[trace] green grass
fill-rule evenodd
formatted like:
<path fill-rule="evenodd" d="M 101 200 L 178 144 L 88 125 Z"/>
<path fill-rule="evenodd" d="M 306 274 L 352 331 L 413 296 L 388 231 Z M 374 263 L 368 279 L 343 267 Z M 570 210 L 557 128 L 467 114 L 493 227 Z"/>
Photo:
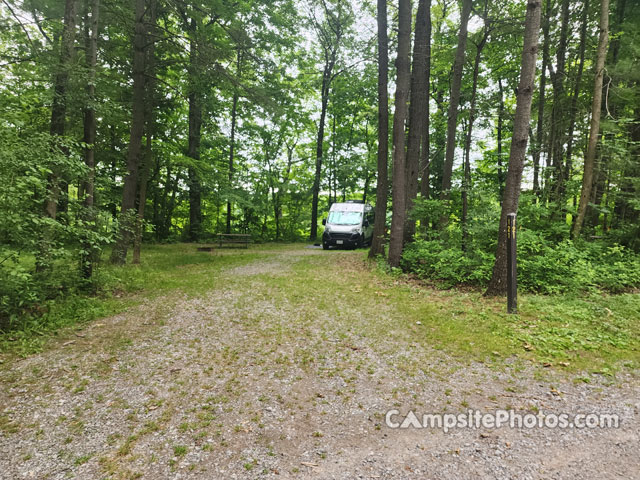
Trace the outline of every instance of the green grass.
<path fill-rule="evenodd" d="M 301 335 L 301 331 L 318 325 L 327 314 L 339 317 L 325 335 L 341 338 L 357 335 L 366 338 L 368 344 L 388 352 L 413 344 L 441 351 L 465 361 L 478 361 L 501 365 L 507 357 L 518 362 L 546 365 L 569 372 L 585 370 L 605 374 L 612 373 L 622 366 L 632 369 L 640 367 L 640 294 L 572 296 L 552 296 L 524 295 L 520 297 L 520 315 L 506 315 L 506 299 L 485 298 L 479 291 L 442 291 L 418 286 L 402 278 L 365 266 L 358 256 L 354 268 L 341 268 L 322 255 L 305 257 L 295 265 L 290 275 L 273 277 L 263 275 L 263 287 L 254 288 L 254 295 L 262 293 L 271 297 L 280 307 L 296 311 L 297 324 L 271 326 L 271 335 L 285 337 Z M 407 370 L 426 369 L 432 361 L 433 353 L 419 354 L 411 351 L 400 363 Z M 343 252 L 326 252 L 339 263 L 341 254 L 348 258 L 355 255 Z"/>
<path fill-rule="evenodd" d="M 188 451 L 187 447 L 182 445 L 175 445 L 173 448 L 173 452 L 176 457 L 181 457 L 185 455 Z"/>
<path fill-rule="evenodd" d="M 113 266 L 108 263 L 109 251 L 103 252 L 103 260 L 96 272 L 101 289 L 97 295 L 86 295 L 74 294 L 46 302 L 40 310 L 45 313 L 21 317 L 12 330 L 0 331 L 0 353 L 24 356 L 40 351 L 48 341 L 69 327 L 81 327 L 92 320 L 116 314 L 141 303 L 144 299 L 152 299 L 169 293 L 173 294 L 200 295 L 209 290 L 220 287 L 218 275 L 223 269 L 244 264 L 268 255 L 267 250 L 287 248 L 286 244 L 256 245 L 246 250 L 223 249 L 220 255 L 197 251 L 197 244 L 174 244 L 170 245 L 144 245 L 140 265 Z"/>
<path fill-rule="evenodd" d="M 267 244 L 244 250 L 224 250 L 222 255 L 198 252 L 195 245 L 144 246 L 141 266 L 112 267 L 104 264 L 101 274 L 110 277 L 110 294 L 91 297 L 76 296 L 52 303 L 44 316 L 27 320 L 23 329 L 0 334 L 0 351 L 10 354 L 27 355 L 44 347 L 48 339 L 97 318 L 121 312 L 146 300 L 163 298 L 161 307 L 170 312 L 172 298 L 205 296 L 209 291 L 225 288 L 244 292 L 237 301 L 238 320 L 251 323 L 271 343 L 295 339 L 299 346 L 293 353 L 274 360 L 273 369 L 284 370 L 292 363 L 313 369 L 325 355 L 347 356 L 355 349 L 354 339 L 396 359 L 397 366 L 408 373 L 433 370 L 440 351 L 464 362 L 478 361 L 499 367 L 508 359 L 517 368 L 529 363 L 567 372 L 583 371 L 610 374 L 622 367 L 636 370 L 640 365 L 640 294 L 565 296 L 522 295 L 519 299 L 519 315 L 506 315 L 505 299 L 484 298 L 480 291 L 436 290 L 414 284 L 401 275 L 387 273 L 364 262 L 364 252 L 331 251 L 298 256 L 286 272 L 275 275 L 270 273 L 233 277 L 220 275 L 224 270 L 259 260 L 269 260 L 276 252 L 304 249 L 302 245 Z M 261 301 L 270 302 L 285 313 L 282 320 L 274 319 L 253 304 Z M 333 351 L 327 349 L 328 339 L 336 343 Z"/>

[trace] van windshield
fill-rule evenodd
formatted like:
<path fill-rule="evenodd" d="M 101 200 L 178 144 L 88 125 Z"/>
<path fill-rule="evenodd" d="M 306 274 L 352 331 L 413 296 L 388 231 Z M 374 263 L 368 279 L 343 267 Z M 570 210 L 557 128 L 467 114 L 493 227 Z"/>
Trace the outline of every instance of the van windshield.
<path fill-rule="evenodd" d="M 362 212 L 347 211 L 332 211 L 329 213 L 328 222 L 329 224 L 338 225 L 359 225 L 361 222 Z"/>

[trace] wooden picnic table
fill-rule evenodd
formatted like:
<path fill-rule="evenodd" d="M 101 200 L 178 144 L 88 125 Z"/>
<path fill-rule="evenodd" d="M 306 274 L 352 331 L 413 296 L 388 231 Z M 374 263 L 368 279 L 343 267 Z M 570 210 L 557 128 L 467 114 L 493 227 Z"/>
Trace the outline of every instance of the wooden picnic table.
<path fill-rule="evenodd" d="M 251 238 L 250 234 L 226 234 L 218 233 L 218 245 L 221 249 L 223 245 L 234 245 L 243 246 L 247 249 Z"/>

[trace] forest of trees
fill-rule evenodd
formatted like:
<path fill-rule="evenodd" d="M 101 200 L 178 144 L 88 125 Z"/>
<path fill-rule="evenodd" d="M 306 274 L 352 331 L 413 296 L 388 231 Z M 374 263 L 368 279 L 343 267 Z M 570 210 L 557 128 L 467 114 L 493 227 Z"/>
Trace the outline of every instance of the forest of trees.
<path fill-rule="evenodd" d="M 2 0 L 0 7 L 0 275 L 0 317 L 12 318 L 39 302 L 75 288 L 96 287 L 99 262 L 137 263 L 145 242 L 207 242 L 217 233 L 250 233 L 255 241 L 317 240 L 320 221 L 332 202 L 357 199 L 375 203 L 377 222 L 371 256 L 388 255 L 388 264 L 447 285 L 472 284 L 498 295 L 504 290 L 504 251 L 506 213 L 518 212 L 522 285 L 529 290 L 548 293 L 595 287 L 615 292 L 640 287 L 640 6 L 636 0 L 500 0 L 411 0 L 353 2 L 342 0 Z"/>

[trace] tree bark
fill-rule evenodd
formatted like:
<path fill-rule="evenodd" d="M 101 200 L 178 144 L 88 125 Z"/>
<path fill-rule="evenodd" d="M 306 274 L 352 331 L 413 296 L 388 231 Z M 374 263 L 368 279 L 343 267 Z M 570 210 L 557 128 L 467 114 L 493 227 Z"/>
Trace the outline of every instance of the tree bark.
<path fill-rule="evenodd" d="M 315 241 L 317 237 L 318 206 L 321 174 L 322 170 L 324 133 L 328 104 L 331 78 L 335 61 L 335 52 L 330 58 L 329 62 L 325 64 L 322 81 L 321 92 L 321 112 L 316 141 L 316 159 L 312 198 L 312 212 L 310 232 L 310 240 Z"/>
<path fill-rule="evenodd" d="M 84 217 L 89 227 L 95 219 L 95 215 L 93 211 L 94 203 L 95 165 L 96 119 L 94 103 L 95 99 L 95 90 L 97 55 L 98 23 L 99 15 L 99 0 L 93 0 L 91 6 L 91 15 L 89 19 L 89 0 L 86 0 L 87 8 L 86 25 L 86 63 L 88 76 L 86 89 L 87 95 L 87 103 L 83 111 L 83 140 L 86 145 L 84 149 L 84 160 L 88 170 L 87 176 L 82 184 L 83 204 L 85 212 Z M 95 255 L 95 247 L 91 241 L 86 241 L 83 246 L 83 253 L 81 257 L 81 268 L 83 277 L 87 279 L 92 277 Z"/>
<path fill-rule="evenodd" d="M 75 5 L 75 0 L 66 0 L 63 21 L 63 32 L 61 37 L 59 58 L 56 73 L 54 79 L 54 88 L 50 121 L 50 133 L 54 149 L 57 145 L 59 137 L 65 136 L 65 129 L 68 85 L 70 65 L 73 59 L 74 50 L 76 18 Z M 59 170 L 54 168 L 47 180 L 47 195 L 44 202 L 43 208 L 45 216 L 55 220 L 59 210 L 66 210 L 66 183 L 61 179 Z M 36 262 L 36 272 L 42 272 L 50 268 L 51 264 L 50 254 L 51 243 L 54 232 L 50 226 L 46 226 L 42 234 L 39 253 Z"/>
<path fill-rule="evenodd" d="M 448 200 L 450 196 L 455 149 L 456 147 L 456 133 L 458 110 L 460 100 L 460 96 L 467 39 L 467 31 L 468 23 L 472 7 L 472 0 L 463 0 L 460 29 L 458 35 L 458 42 L 453 69 L 451 84 L 451 89 L 447 121 L 447 134 L 445 155 L 442 178 L 442 186 L 440 196 L 440 200 Z M 448 215 L 444 215 L 439 222 L 443 228 L 448 222 Z"/>
<path fill-rule="evenodd" d="M 549 60 L 549 29 L 551 4 L 551 0 L 547 0 L 546 3 L 544 17 L 542 24 L 543 36 L 543 44 L 542 65 L 540 77 L 537 118 L 536 137 L 536 141 L 533 147 L 533 190 L 536 195 L 540 196 L 540 161 L 544 136 L 544 116 L 545 96 L 547 68 Z"/>
<path fill-rule="evenodd" d="M 239 99 L 239 95 L 237 87 L 235 87 L 232 102 L 231 123 L 230 144 L 228 168 L 228 187 L 230 191 L 232 188 L 234 173 L 235 133 L 236 135 L 237 117 L 237 108 Z M 227 199 L 226 226 L 225 233 L 230 234 L 231 233 L 232 211 L 232 202 Z M 241 74 L 241 53 L 238 48 L 237 55 L 237 74 L 239 78 Z"/>
<path fill-rule="evenodd" d="M 604 68 L 607 50 L 609 22 L 609 0 L 601 0 L 601 6 L 599 26 L 600 32 L 597 53 L 595 70 L 594 89 L 589 136 L 586 154 L 584 164 L 584 170 L 581 194 L 578 209 L 577 217 L 572 230 L 572 238 L 575 240 L 579 238 L 590 198 L 593 181 L 593 175 L 600 123 L 601 108 L 602 102 L 602 91 Z"/>
<path fill-rule="evenodd" d="M 378 55 L 378 139 L 377 162 L 377 176 L 376 197 L 374 231 L 369 255 L 370 259 L 384 254 L 384 240 L 386 225 L 386 218 L 388 191 L 388 47 L 387 24 L 387 7 L 386 0 L 377 0 Z"/>
<path fill-rule="evenodd" d="M 398 25 L 398 51 L 396 61 L 397 77 L 395 97 L 395 111 L 393 123 L 393 147 L 392 156 L 393 160 L 392 219 L 388 261 L 390 266 L 399 267 L 403 248 L 404 230 L 406 211 L 406 183 L 405 162 L 406 158 L 405 145 L 405 123 L 407 115 L 407 104 L 409 92 L 410 80 L 411 15 L 411 0 L 399 0 Z"/>
<path fill-rule="evenodd" d="M 578 70 L 576 74 L 569 115 L 570 117 L 567 139 L 567 146 L 565 166 L 564 177 L 566 181 L 571 178 L 572 170 L 573 139 L 578 107 L 578 100 L 581 87 L 581 83 L 584 67 L 586 40 L 588 21 L 589 0 L 585 0 L 583 6 L 580 35 Z M 564 189 L 561 193 L 564 195 Z"/>
<path fill-rule="evenodd" d="M 506 293 L 507 262 L 506 247 L 507 234 L 506 227 L 508 213 L 517 213 L 518 208 L 522 176 L 528 139 L 528 135 L 538 50 L 538 37 L 540 28 L 541 0 L 528 0 L 525 24 L 523 48 L 520 76 L 517 94 L 511 147 L 508 168 L 504 197 L 502 205 L 496 256 L 491 278 L 485 295 L 500 295 Z"/>
<path fill-rule="evenodd" d="M 124 180 L 123 194 L 119 222 L 118 235 L 112 251 L 111 258 L 112 263 L 121 265 L 125 263 L 128 249 L 135 231 L 136 213 L 134 209 L 139 177 L 139 167 L 142 148 L 142 141 L 145 119 L 145 48 L 146 44 L 145 11 L 145 0 L 135 0 L 135 29 L 133 45 L 133 87 L 132 118 L 127 158 L 127 174 Z"/>
<path fill-rule="evenodd" d="M 324 140 L 325 126 L 331 83 L 335 77 L 334 70 L 338 52 L 344 33 L 343 21 L 344 21 L 342 6 L 340 4 L 336 15 L 329 15 L 327 5 L 323 2 L 326 18 L 325 17 L 326 26 L 316 25 L 316 29 L 320 32 L 325 32 L 320 36 L 324 54 L 324 63 L 321 87 L 321 112 L 316 140 L 316 157 L 314 179 L 312 190 L 312 213 L 309 239 L 314 242 L 317 238 L 318 208 L 324 149 Z"/>
<path fill-rule="evenodd" d="M 145 211 L 150 172 L 153 161 L 153 155 L 152 140 L 155 133 L 155 117 L 154 113 L 155 103 L 156 74 L 155 69 L 156 62 L 155 53 L 157 6 L 157 0 L 149 0 L 149 17 L 148 35 L 149 41 L 145 53 L 146 84 L 145 91 L 145 124 L 146 146 L 141 158 L 138 193 L 138 203 L 132 259 L 132 264 L 141 264 L 141 248 L 143 239 Z"/>
<path fill-rule="evenodd" d="M 65 0 L 64 23 L 59 61 L 54 83 L 54 94 L 51 113 L 50 128 L 51 137 L 61 137 L 65 135 L 65 129 L 67 105 L 67 94 L 71 65 L 74 55 L 75 32 L 76 26 L 76 0 Z M 58 210 L 63 211 L 67 210 L 68 195 L 67 191 L 68 187 L 66 181 L 59 176 L 59 172 L 55 172 L 50 175 L 49 182 L 49 189 L 50 193 L 45 204 L 45 212 L 51 219 L 56 219 Z"/>
<path fill-rule="evenodd" d="M 499 89 L 498 123 L 497 128 L 497 172 L 498 190 L 501 205 L 504 192 L 504 177 L 502 160 L 503 148 L 502 142 L 504 127 L 504 95 L 502 81 L 499 77 L 498 81 Z"/>
<path fill-rule="evenodd" d="M 427 69 L 428 53 L 428 32 L 430 21 L 430 0 L 419 0 L 416 19 L 411 79 L 409 111 L 409 130 L 407 143 L 406 166 L 406 214 L 404 229 L 404 243 L 411 242 L 415 233 L 416 221 L 409 215 L 418 191 L 418 178 L 420 163 L 420 155 L 421 141 L 424 130 L 423 125 L 427 117 L 428 89 Z"/>
<path fill-rule="evenodd" d="M 553 93 L 553 101 L 551 130 L 553 139 L 552 144 L 553 186 L 551 193 L 551 198 L 558 203 L 558 208 L 554 210 L 554 215 L 565 210 L 563 203 L 563 195 L 565 179 L 564 178 L 563 158 L 565 140 L 566 108 L 565 82 L 567 75 L 565 69 L 569 22 L 569 0 L 562 0 L 560 36 L 556 57 L 556 72 L 552 75 Z"/>
<path fill-rule="evenodd" d="M 191 88 L 188 99 L 189 104 L 188 119 L 189 128 L 188 141 L 188 156 L 196 162 L 200 160 L 201 127 L 202 121 L 202 104 L 199 80 L 200 70 L 197 20 L 191 18 L 190 31 L 190 76 Z M 202 221 L 202 202 L 201 193 L 202 187 L 199 174 L 196 168 L 192 167 L 188 169 L 189 187 L 189 240 L 193 242 L 200 241 Z"/>
<path fill-rule="evenodd" d="M 420 193 L 422 198 L 426 199 L 430 197 L 430 180 L 429 176 L 430 158 L 430 117 L 429 104 L 430 94 L 429 96 L 431 77 L 431 40 L 432 32 L 431 9 L 431 0 L 428 0 L 427 9 L 427 17 L 426 56 L 426 82 L 427 96 L 424 114 L 423 126 L 423 130 L 421 138 L 420 165 Z"/>
<path fill-rule="evenodd" d="M 462 235 L 461 247 L 463 252 L 467 251 L 469 240 L 468 211 L 468 199 L 471 182 L 470 155 L 473 127 L 476 111 L 476 97 L 481 54 L 489 35 L 489 25 L 485 24 L 483 35 L 480 41 L 476 46 L 476 55 L 474 61 L 472 88 L 469 111 L 469 117 L 468 128 L 465 140 L 464 153 L 464 167 L 462 197 L 462 215 L 461 219 Z"/>

